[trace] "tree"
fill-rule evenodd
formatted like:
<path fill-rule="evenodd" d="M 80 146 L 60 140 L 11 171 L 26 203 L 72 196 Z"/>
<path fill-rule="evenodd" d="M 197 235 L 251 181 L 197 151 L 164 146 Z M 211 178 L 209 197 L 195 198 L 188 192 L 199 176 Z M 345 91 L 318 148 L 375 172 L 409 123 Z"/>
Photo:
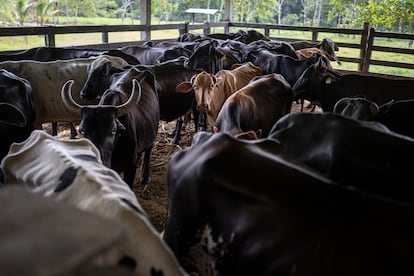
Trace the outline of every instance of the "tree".
<path fill-rule="evenodd" d="M 322 6 L 322 0 L 315 0 L 314 14 L 313 17 L 312 22 L 312 26 L 319 26 L 320 22 Z"/>
<path fill-rule="evenodd" d="M 0 16 L 1 20 L 0 23 L 4 24 L 15 21 L 15 17 L 13 15 L 13 11 L 12 7 L 13 5 L 11 1 L 12 0 L 0 0 Z"/>
<path fill-rule="evenodd" d="M 412 28 L 412 23 L 414 19 L 414 2 L 411 0 L 387 0 L 383 1 L 373 0 L 369 0 L 367 5 L 366 10 L 362 15 L 365 19 L 378 28 L 394 29 L 399 32 L 403 31 L 404 26 Z"/>
<path fill-rule="evenodd" d="M 282 7 L 285 0 L 277 0 L 277 24 L 282 24 L 281 17 L 282 19 Z"/>
<path fill-rule="evenodd" d="M 124 19 L 126 15 L 127 11 L 128 8 L 132 10 L 132 7 L 134 3 L 134 0 L 122 0 L 122 5 L 120 9 L 121 11 L 121 20 L 123 25 L 124 23 Z"/>
<path fill-rule="evenodd" d="M 306 24 L 307 18 L 307 0 L 302 0 L 299 2 L 301 2 L 303 9 L 303 26 L 304 26 L 308 25 Z"/>
<path fill-rule="evenodd" d="M 36 15 L 36 17 L 37 21 L 40 26 L 43 26 L 46 21 L 48 14 L 54 3 L 56 3 L 56 0 L 40 0 L 33 3 Z"/>
<path fill-rule="evenodd" d="M 157 0 L 159 1 L 155 8 L 155 12 L 158 16 L 160 21 L 161 20 L 164 19 L 167 21 L 169 20 L 171 14 L 176 11 L 178 10 L 178 3 L 173 3 L 176 1 L 172 0 Z"/>

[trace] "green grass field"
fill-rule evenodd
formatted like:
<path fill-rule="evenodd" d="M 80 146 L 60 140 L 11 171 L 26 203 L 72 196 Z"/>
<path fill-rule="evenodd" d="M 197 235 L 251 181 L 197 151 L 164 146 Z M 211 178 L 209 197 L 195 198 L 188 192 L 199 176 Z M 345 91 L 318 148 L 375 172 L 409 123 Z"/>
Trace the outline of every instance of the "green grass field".
<path fill-rule="evenodd" d="M 34 36 L 16 37 L 0 37 L 0 51 L 23 49 L 44 46 L 44 36 Z M 57 47 L 72 46 L 76 46 L 101 43 L 102 39 L 101 33 L 90 33 L 86 34 L 66 34 L 56 35 L 55 39 Z M 80 25 L 121 25 L 121 19 L 105 18 L 78 18 L 77 23 L 73 18 L 59 17 L 57 24 Z M 392 53 L 380 52 L 373 52 L 372 59 L 411 63 L 414 63 L 414 55 Z M 414 77 L 414 70 L 410 69 L 398 68 L 382 66 L 370 66 L 370 72 L 401 76 Z M 289 38 L 311 40 L 312 32 L 277 30 L 271 30 L 270 37 Z M 109 34 L 109 43 L 119 42 L 140 41 L 140 32 L 115 32 Z M 330 37 L 334 42 L 355 43 L 359 43 L 361 39 L 359 35 L 349 35 L 325 33 L 320 33 L 318 39 L 320 40 L 325 37 Z M 380 38 L 375 41 L 375 45 L 393 47 L 407 47 L 407 40 L 404 40 Z M 178 30 L 151 31 L 151 39 L 175 39 L 179 35 Z M 359 57 L 359 49 L 341 47 L 337 53 L 338 57 Z M 332 64 L 335 69 L 358 71 L 358 64 L 346 62 L 341 65 L 334 63 Z M 151 24 L 185 23 L 183 22 L 161 22 L 157 19 L 153 19 Z M 129 18 L 124 20 L 124 24 L 139 24 L 138 20 L 133 21 Z M 224 28 L 212 28 L 211 33 L 224 33 Z M 235 32 L 239 29 L 231 29 L 230 32 Z M 264 30 L 257 29 L 260 33 Z M 201 33 L 202 29 L 195 32 Z"/>

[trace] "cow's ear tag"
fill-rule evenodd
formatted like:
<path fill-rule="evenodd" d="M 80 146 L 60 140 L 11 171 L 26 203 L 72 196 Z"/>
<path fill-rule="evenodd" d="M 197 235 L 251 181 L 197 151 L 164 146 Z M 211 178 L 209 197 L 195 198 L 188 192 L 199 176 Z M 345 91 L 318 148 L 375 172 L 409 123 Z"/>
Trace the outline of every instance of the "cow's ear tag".
<path fill-rule="evenodd" d="M 331 77 L 327 77 L 325 81 L 326 84 L 331 84 L 332 82 L 332 78 Z"/>
<path fill-rule="evenodd" d="M 222 62 L 223 61 L 227 60 L 227 56 L 225 55 L 221 57 Z"/>

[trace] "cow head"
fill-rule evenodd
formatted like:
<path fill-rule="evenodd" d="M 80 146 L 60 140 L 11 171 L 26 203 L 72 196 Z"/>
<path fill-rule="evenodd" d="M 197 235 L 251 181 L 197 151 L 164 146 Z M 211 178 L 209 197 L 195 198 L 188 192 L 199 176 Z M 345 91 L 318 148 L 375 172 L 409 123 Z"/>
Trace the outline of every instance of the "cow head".
<path fill-rule="evenodd" d="M 362 120 L 367 121 L 373 120 L 376 116 L 378 114 L 379 108 L 377 104 L 365 98 L 358 97 L 352 98 L 354 97 L 346 97 L 339 100 L 335 105 L 332 112 L 343 115 L 343 116 L 358 120 Z"/>
<path fill-rule="evenodd" d="M 32 87 L 28 81 L 4 69 L 0 69 L 0 135 L 1 139 L 0 148 L 0 161 L 8 154 L 10 145 L 15 142 L 20 142 L 26 139 L 34 129 L 33 123 L 34 123 L 36 116 L 36 111 L 32 96 Z"/>
<path fill-rule="evenodd" d="M 321 43 L 320 48 L 321 51 L 325 54 L 328 59 L 333 61 L 337 61 L 340 66 L 341 63 L 335 53 L 335 51 L 338 51 L 338 48 L 334 42 L 329 38 L 324 38 Z"/>
<path fill-rule="evenodd" d="M 35 110 L 33 107 L 32 88 L 29 82 L 25 79 L 21 78 L 7 70 L 1 69 L 0 72 L 0 123 L 15 127 L 31 127 L 35 117 Z"/>
<path fill-rule="evenodd" d="M 225 55 L 218 46 L 218 42 L 216 40 L 206 39 L 207 40 L 202 40 L 199 44 L 194 50 L 193 54 L 185 61 L 184 65 L 185 69 L 202 71 L 203 70 L 214 74 L 219 71 L 223 69 L 223 59 Z"/>
<path fill-rule="evenodd" d="M 190 82 L 183 82 L 177 85 L 176 92 L 181 93 L 186 93 L 194 89 L 196 102 L 197 102 L 197 110 L 203 113 L 210 111 L 210 104 L 213 93 L 217 82 L 217 78 L 212 74 L 204 71 L 195 75 L 191 78 Z"/>
<path fill-rule="evenodd" d="M 317 53 L 315 53 L 313 57 L 318 58 L 318 60 L 304 71 L 298 79 L 292 88 L 294 97 L 293 96 L 293 100 L 306 99 L 312 101 L 319 100 L 322 92 L 322 87 L 325 83 L 328 84 L 332 81 L 333 75 L 331 70 L 329 70 L 330 66 L 329 60 L 325 57 Z"/>
<path fill-rule="evenodd" d="M 132 108 L 136 107 L 141 97 L 141 87 L 138 81 L 134 78 L 133 82 L 131 95 L 127 101 L 118 105 L 106 104 L 109 102 L 114 102 L 113 97 L 121 96 L 122 91 L 107 90 L 102 97 L 98 105 L 87 105 L 83 106 L 75 102 L 71 95 L 71 87 L 74 81 L 72 80 L 67 81 L 62 88 L 62 99 L 67 109 L 70 111 L 81 115 L 81 122 L 79 128 L 79 132 L 86 138 L 92 141 L 95 146 L 100 150 L 102 162 L 107 166 L 111 168 L 111 159 L 114 145 L 118 134 L 119 134 L 126 129 L 117 118 L 129 112 Z"/>
<path fill-rule="evenodd" d="M 127 62 L 119 64 L 118 59 L 110 58 L 103 56 L 94 60 L 88 67 L 88 76 L 86 81 L 84 85 L 80 91 L 80 97 L 91 100 L 95 99 L 99 99 L 102 95 L 109 87 L 111 83 L 111 78 L 113 74 L 120 71 L 119 67 L 120 68 L 127 65 Z"/>

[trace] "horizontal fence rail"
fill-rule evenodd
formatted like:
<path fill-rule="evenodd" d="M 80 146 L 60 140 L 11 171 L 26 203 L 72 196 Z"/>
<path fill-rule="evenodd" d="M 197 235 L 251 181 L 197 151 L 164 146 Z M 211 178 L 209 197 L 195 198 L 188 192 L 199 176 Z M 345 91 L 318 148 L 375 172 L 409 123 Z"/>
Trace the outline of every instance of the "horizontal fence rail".
<path fill-rule="evenodd" d="M 72 47 L 79 48 L 85 48 L 112 49 L 130 45 L 139 45 L 151 39 L 151 32 L 156 31 L 173 30 L 177 30 L 180 35 L 184 33 L 193 32 L 207 34 L 211 33 L 213 28 L 222 28 L 224 33 L 230 33 L 242 29 L 254 29 L 273 39 L 287 41 L 297 41 L 301 40 L 322 41 L 321 34 L 333 34 L 348 35 L 360 37 L 358 43 L 335 42 L 339 48 L 343 47 L 346 48 L 357 49 L 360 55 L 350 56 L 338 56 L 342 62 L 356 63 L 358 72 L 365 74 L 371 74 L 370 66 L 381 66 L 410 69 L 414 70 L 414 48 L 405 47 L 407 48 L 378 45 L 375 43 L 377 39 L 394 39 L 405 40 L 408 45 L 412 45 L 414 40 L 414 34 L 405 34 L 385 32 L 378 32 L 367 23 L 360 29 L 325 28 L 317 27 L 296 26 L 265 24 L 242 23 L 232 22 L 207 22 L 200 24 L 191 24 L 188 22 L 180 24 L 144 25 L 119 25 L 63 26 L 23 27 L 14 27 L 0 28 L 0 37 L 21 36 L 39 35 L 44 37 L 44 46 L 56 46 L 56 35 L 63 34 L 100 33 L 102 37 L 101 42 L 97 44 L 79 45 Z M 141 36 L 137 36 L 137 40 L 124 42 L 115 42 L 109 43 L 109 35 L 114 32 L 139 32 Z M 398 61 L 381 60 L 372 58 L 373 52 L 394 53 L 408 55 L 404 62 Z M 311 33 L 311 39 L 304 39 L 280 37 L 276 33 L 280 31 L 290 31 L 307 32 Z M 153 42 L 169 40 L 174 40 L 178 37 L 174 37 L 169 39 L 152 40 Z M 407 77 L 414 78 L 414 73 Z"/>

